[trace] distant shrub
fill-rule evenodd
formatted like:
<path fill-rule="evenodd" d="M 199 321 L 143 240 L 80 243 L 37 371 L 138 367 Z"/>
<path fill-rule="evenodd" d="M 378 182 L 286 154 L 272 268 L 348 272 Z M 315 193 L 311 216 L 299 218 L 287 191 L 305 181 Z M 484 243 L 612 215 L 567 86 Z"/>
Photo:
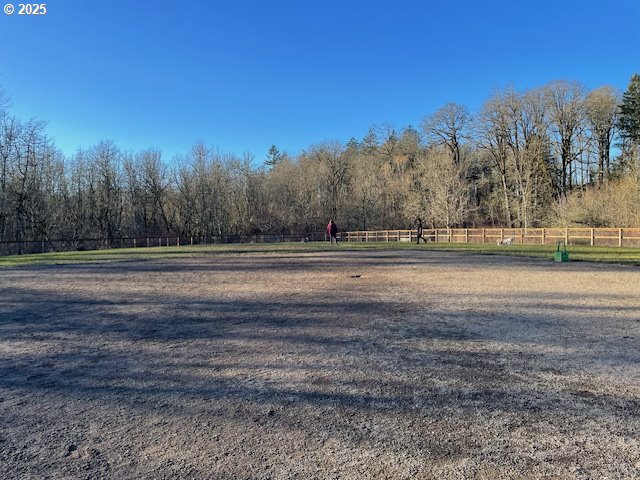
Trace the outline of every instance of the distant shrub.
<path fill-rule="evenodd" d="M 612 181 L 602 187 L 593 187 L 586 190 L 573 193 L 556 205 L 553 214 L 554 223 L 564 226 L 585 226 L 597 228 L 602 227 L 633 227 L 640 226 L 640 183 L 635 175 L 629 175 L 619 180 Z"/>

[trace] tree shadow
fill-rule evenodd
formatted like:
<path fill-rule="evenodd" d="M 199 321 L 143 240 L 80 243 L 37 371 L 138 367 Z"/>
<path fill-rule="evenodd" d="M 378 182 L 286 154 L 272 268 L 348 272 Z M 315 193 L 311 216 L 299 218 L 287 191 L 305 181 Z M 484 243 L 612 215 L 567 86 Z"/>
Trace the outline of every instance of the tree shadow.
<path fill-rule="evenodd" d="M 445 301 L 428 303 L 419 297 L 405 303 L 374 296 L 334 290 L 274 298 L 257 294 L 243 299 L 180 293 L 148 293 L 132 296 L 123 289 L 94 295 L 66 289 L 61 296 L 37 285 L 41 270 L 21 273 L 31 283 L 0 286 L 0 406 L 6 411 L 5 426 L 29 425 L 26 433 L 36 437 L 38 422 L 75 422 L 74 411 L 65 412 L 67 404 L 83 410 L 83 418 L 92 418 L 93 410 L 112 417 L 125 408 L 144 423 L 156 418 L 203 421 L 214 418 L 221 430 L 233 424 L 253 433 L 280 431 L 303 436 L 319 448 L 324 437 L 335 437 L 356 449 L 394 443 L 396 453 L 414 458 L 450 458 L 480 447 L 463 430 L 498 417 L 526 426 L 554 423 L 586 430 L 589 424 L 620 434 L 639 427 L 639 403 L 633 392 L 613 388 L 617 370 L 637 379 L 640 352 L 634 339 L 640 338 L 640 324 L 627 321 L 637 302 L 625 294 L 601 294 L 590 307 L 580 305 L 581 294 L 567 294 L 560 298 L 536 292 L 520 294 L 510 305 L 490 294 L 480 295 L 463 309 L 449 307 Z M 216 265 L 181 265 L 147 262 L 126 265 L 126 273 L 145 274 L 153 270 L 170 275 L 182 271 L 226 273 L 253 266 L 235 259 Z M 108 284 L 121 277 L 123 264 L 51 269 L 54 279 L 85 274 L 101 275 Z M 459 259 L 424 256 L 407 262 L 433 262 L 439 266 L 459 265 Z M 420 434 L 435 425 L 448 426 L 441 438 Z M 374 265 L 381 256 L 366 255 L 353 261 L 354 265 Z M 276 259 L 259 259 L 261 269 L 281 268 Z M 294 270 L 306 264 L 294 258 Z M 194 434 L 210 431 L 198 426 Z M 497 431 L 508 434 L 508 424 Z"/>

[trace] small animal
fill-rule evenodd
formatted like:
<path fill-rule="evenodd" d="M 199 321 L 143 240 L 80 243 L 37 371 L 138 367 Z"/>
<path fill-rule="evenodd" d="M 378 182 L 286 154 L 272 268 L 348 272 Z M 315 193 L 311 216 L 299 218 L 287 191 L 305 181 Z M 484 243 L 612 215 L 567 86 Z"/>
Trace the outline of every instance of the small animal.
<path fill-rule="evenodd" d="M 496 246 L 511 246 L 515 239 L 513 237 L 509 237 L 501 240 L 497 240 L 496 244 L 498 245 Z"/>

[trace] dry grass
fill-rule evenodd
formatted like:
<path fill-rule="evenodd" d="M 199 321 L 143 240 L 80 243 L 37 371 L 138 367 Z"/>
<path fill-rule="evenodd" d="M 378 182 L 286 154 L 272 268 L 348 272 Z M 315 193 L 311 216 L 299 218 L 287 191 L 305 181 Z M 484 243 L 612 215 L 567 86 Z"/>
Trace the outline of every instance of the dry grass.
<path fill-rule="evenodd" d="M 437 252 L 366 250 L 304 253 L 234 254 L 102 264 L 20 268 L 0 273 L 0 478 L 444 478 L 640 478 L 640 319 L 640 272 L 637 268 L 595 264 L 558 264 L 532 259 L 468 256 Z"/>

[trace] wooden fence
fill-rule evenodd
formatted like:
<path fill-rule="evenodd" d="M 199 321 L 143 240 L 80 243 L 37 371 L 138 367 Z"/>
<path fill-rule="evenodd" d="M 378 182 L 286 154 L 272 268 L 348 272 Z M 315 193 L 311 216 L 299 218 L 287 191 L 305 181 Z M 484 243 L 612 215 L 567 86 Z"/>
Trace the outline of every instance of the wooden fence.
<path fill-rule="evenodd" d="M 120 237 L 111 239 L 99 238 L 65 239 L 11 242 L 0 242 L 0 256 L 7 255 L 90 250 L 96 250 L 112 248 L 128 248 L 216 244 L 247 243 L 301 242 L 306 241 L 324 241 L 326 237 L 324 231 L 304 234 L 282 234 L 230 235 L 182 236 L 173 235 L 157 236 Z"/>
<path fill-rule="evenodd" d="M 512 237 L 514 244 L 527 244 L 554 245 L 559 241 L 563 241 L 568 245 L 580 245 L 622 247 L 640 247 L 640 228 L 495 228 L 466 228 L 462 229 L 423 229 L 423 236 L 427 241 L 434 242 L 459 243 L 496 243 Z M 418 239 L 416 230 L 385 230 L 383 231 L 358 231 L 344 232 L 340 235 L 341 241 L 352 242 L 414 242 Z"/>
<path fill-rule="evenodd" d="M 423 236 L 428 242 L 462 243 L 484 243 L 489 244 L 512 238 L 514 244 L 531 244 L 554 245 L 562 239 L 568 245 L 581 245 L 640 248 L 640 228 L 469 228 L 465 229 L 424 229 Z M 0 255 L 4 255 L 103 249 L 110 248 L 131 248 L 165 246 L 176 246 L 233 243 L 264 243 L 314 241 L 327 241 L 324 231 L 306 234 L 217 235 L 203 236 L 144 236 L 107 239 L 95 238 L 67 240 L 46 240 L 15 242 L 0 242 Z M 337 237 L 344 242 L 416 242 L 417 230 L 384 230 L 382 231 L 358 231 L 340 232 Z"/>

